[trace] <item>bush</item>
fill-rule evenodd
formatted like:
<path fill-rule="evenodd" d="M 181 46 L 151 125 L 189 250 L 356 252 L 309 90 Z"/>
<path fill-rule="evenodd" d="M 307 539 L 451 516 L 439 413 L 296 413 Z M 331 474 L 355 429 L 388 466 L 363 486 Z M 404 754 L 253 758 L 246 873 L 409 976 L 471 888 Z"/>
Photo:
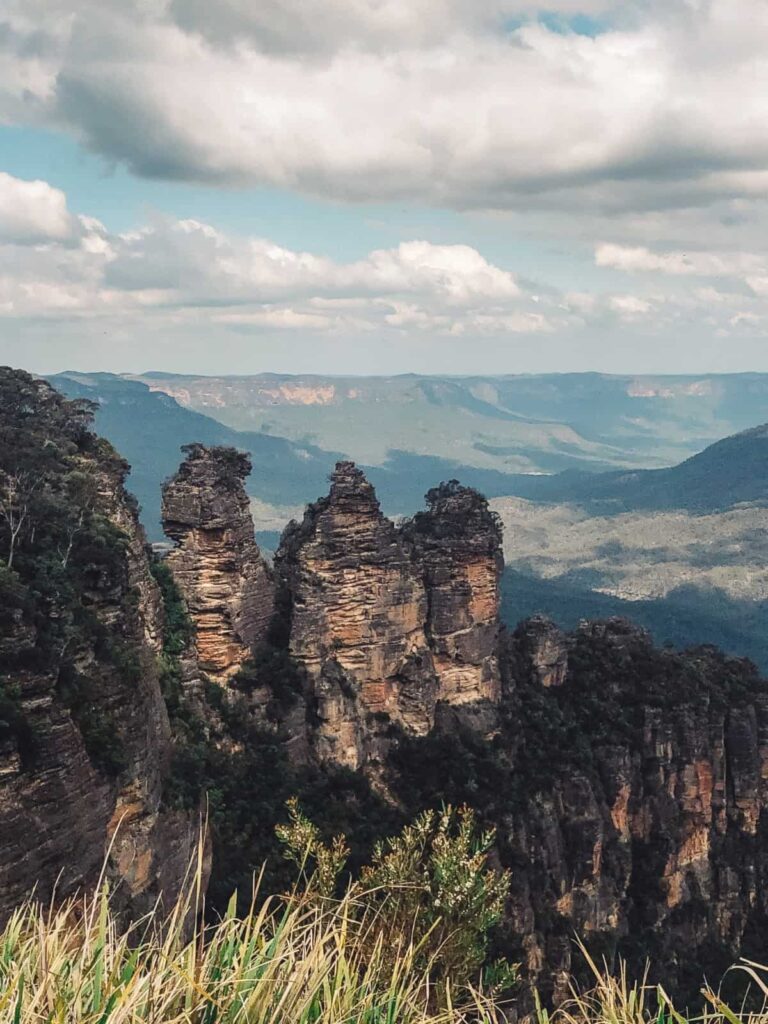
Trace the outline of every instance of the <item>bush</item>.
<path fill-rule="evenodd" d="M 370 862 L 347 890 L 346 899 L 352 898 L 355 918 L 361 925 L 358 941 L 369 957 L 380 951 L 393 965 L 406 956 L 434 978 L 441 1001 L 450 1000 L 450 991 L 459 992 L 480 981 L 481 968 L 486 960 L 489 933 L 500 919 L 509 888 L 509 875 L 489 868 L 487 858 L 494 841 L 493 831 L 479 832 L 472 809 L 446 807 L 441 812 L 425 811 L 399 834 L 375 845 Z M 332 896 L 350 853 L 344 835 L 338 835 L 329 843 L 323 842 L 319 829 L 302 812 L 296 799 L 289 801 L 289 824 L 277 827 L 278 838 L 285 844 L 287 857 L 300 869 L 304 891 L 322 901 Z M 516 967 L 497 960 L 488 973 L 497 987 L 510 987 L 516 978 Z"/>

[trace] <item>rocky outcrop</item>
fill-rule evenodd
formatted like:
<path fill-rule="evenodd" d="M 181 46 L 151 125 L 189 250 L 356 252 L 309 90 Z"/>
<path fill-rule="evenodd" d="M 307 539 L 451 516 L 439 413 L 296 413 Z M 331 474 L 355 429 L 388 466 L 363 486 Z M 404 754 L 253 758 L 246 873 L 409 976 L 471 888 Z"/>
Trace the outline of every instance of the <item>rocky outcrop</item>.
<path fill-rule="evenodd" d="M 195 640 L 198 668 L 215 681 L 225 683 L 250 656 L 256 644 L 266 638 L 273 612 L 274 590 L 271 575 L 255 541 L 253 524 L 243 481 L 250 471 L 249 457 L 230 448 L 209 448 L 195 443 L 186 447 L 187 457 L 176 475 L 164 485 L 162 503 L 163 528 L 176 545 L 168 556 L 168 563 L 185 600 L 195 626 Z"/>
<path fill-rule="evenodd" d="M 440 699 L 451 704 L 471 703 L 480 700 L 499 701 L 500 681 L 497 653 L 500 624 L 500 583 L 503 566 L 501 525 L 485 499 L 474 490 L 452 481 L 427 492 L 427 511 L 417 514 L 405 530 L 423 575 L 428 601 L 426 628 L 438 681 Z"/>
<path fill-rule="evenodd" d="M 504 655 L 511 682 L 505 745 L 513 754 L 507 804 L 500 800 L 496 814 L 504 860 L 512 866 L 512 890 L 505 927 L 513 955 L 521 959 L 530 978 L 556 1001 L 567 997 L 571 974 L 585 966 L 571 938 L 578 934 L 595 956 L 625 956 L 639 973 L 650 956 L 653 974 L 682 993 L 695 997 L 703 974 L 718 978 L 740 952 L 759 955 L 768 936 L 768 746 L 768 685 L 748 662 L 727 658 L 710 648 L 681 654 L 655 649 L 645 632 L 621 620 L 583 624 L 573 635 L 558 635 L 541 620 L 520 624 Z"/>
<path fill-rule="evenodd" d="M 359 768 L 371 754 L 378 733 L 392 721 L 417 734 L 425 734 L 432 725 L 437 688 L 426 632 L 428 601 L 420 570 L 394 524 L 383 516 L 371 485 L 351 462 L 340 462 L 332 475 L 329 495 L 308 507 L 302 523 L 288 526 L 276 557 L 276 567 L 290 611 L 290 651 L 304 665 L 311 683 L 316 715 L 315 746 L 320 759 Z"/>
<path fill-rule="evenodd" d="M 542 616 L 534 616 L 520 625 L 517 631 L 519 648 L 527 660 L 533 677 L 544 687 L 559 686 L 565 681 L 568 667 L 568 648 L 566 635 L 554 623 Z"/>
<path fill-rule="evenodd" d="M 163 807 L 162 791 L 171 751 L 169 722 L 159 685 L 156 657 L 162 637 L 163 619 L 135 506 L 122 487 L 127 468 L 109 447 L 88 431 L 88 414 L 25 374 L 0 371 L 5 400 L 0 406 L 0 475 L 34 473 L 35 486 L 29 499 L 31 532 L 21 535 L 12 570 L 0 573 L 3 612 L 0 616 L 0 920 L 33 888 L 42 899 L 94 883 L 106 859 L 118 903 L 131 915 L 143 913 L 159 898 L 174 900 L 198 838 L 198 818 Z M 18 424 L 21 409 L 27 409 L 34 422 Z M 39 445 L 37 432 L 47 439 L 48 451 Z"/>
<path fill-rule="evenodd" d="M 356 768 L 381 759 L 394 725 L 409 735 L 425 735 L 434 726 L 436 707 L 498 700 L 500 689 L 497 655 L 501 536 L 498 524 L 481 495 L 454 482 L 429 493 L 427 510 L 399 529 L 381 513 L 373 488 L 353 462 L 339 462 L 332 476 L 330 494 L 309 507 L 302 523 L 288 526 L 276 558 L 276 569 L 290 614 L 289 649 L 307 670 L 316 718 L 314 747 L 320 759 Z"/>

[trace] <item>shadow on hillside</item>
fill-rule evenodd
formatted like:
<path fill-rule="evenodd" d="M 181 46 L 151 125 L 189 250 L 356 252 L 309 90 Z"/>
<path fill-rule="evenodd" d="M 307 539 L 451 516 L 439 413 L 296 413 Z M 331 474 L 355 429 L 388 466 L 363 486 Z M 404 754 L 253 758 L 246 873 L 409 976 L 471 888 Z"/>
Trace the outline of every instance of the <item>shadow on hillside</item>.
<path fill-rule="evenodd" d="M 545 615 L 566 629 L 573 629 L 581 619 L 599 619 L 615 616 L 626 617 L 649 630 L 657 643 L 684 647 L 701 644 L 714 644 L 727 653 L 752 659 L 764 673 L 768 673 L 768 635 L 764 626 L 768 618 L 768 601 L 736 600 L 717 588 L 678 587 L 663 599 L 631 601 L 600 593 L 570 579 L 547 580 L 506 568 L 502 583 L 502 619 L 511 628 L 520 620 L 537 613 Z"/>

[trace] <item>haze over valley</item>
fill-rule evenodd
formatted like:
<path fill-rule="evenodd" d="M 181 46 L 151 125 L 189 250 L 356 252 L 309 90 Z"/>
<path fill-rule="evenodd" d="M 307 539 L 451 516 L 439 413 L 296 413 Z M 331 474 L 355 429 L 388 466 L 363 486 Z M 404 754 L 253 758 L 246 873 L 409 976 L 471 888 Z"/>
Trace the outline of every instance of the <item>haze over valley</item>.
<path fill-rule="evenodd" d="M 250 453 L 254 469 L 247 482 L 258 539 L 267 552 L 275 549 L 285 523 L 301 516 L 304 502 L 322 491 L 337 458 L 352 458 L 365 468 L 389 516 L 409 516 L 418 511 L 433 480 L 454 478 L 487 494 L 505 526 L 504 616 L 509 625 L 539 612 L 570 628 L 583 619 L 623 615 L 645 625 L 659 642 L 681 646 L 709 642 L 768 666 L 768 638 L 763 627 L 768 606 L 768 519 L 768 428 L 748 429 L 768 414 L 768 374 L 675 378 L 617 377 L 589 374 L 470 378 L 441 377 L 345 378 L 274 375 L 216 378 L 147 374 L 142 377 L 70 373 L 50 378 L 65 394 L 98 402 L 96 424 L 132 464 L 130 484 L 140 501 L 150 538 L 164 540 L 159 523 L 161 485 L 177 464 L 180 445 L 196 442 L 233 445 Z"/>

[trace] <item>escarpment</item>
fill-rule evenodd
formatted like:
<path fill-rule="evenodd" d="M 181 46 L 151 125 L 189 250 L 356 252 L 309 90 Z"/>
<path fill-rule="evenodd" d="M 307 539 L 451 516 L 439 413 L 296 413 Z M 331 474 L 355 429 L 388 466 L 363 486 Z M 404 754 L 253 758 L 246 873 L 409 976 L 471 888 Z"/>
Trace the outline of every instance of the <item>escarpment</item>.
<path fill-rule="evenodd" d="M 176 545 L 167 560 L 195 623 L 195 646 L 199 669 L 218 682 L 226 682 L 249 657 L 255 645 L 266 637 L 273 612 L 274 599 L 272 579 L 254 538 L 254 528 L 243 483 L 251 468 L 249 457 L 230 448 L 209 448 L 195 444 L 186 447 L 187 456 L 178 472 L 163 488 L 162 513 L 164 530 Z"/>
<path fill-rule="evenodd" d="M 704 973 L 719 977 L 740 953 L 759 956 L 768 938 L 768 897 L 765 889 L 768 867 L 768 686 L 750 663 L 725 657 L 711 647 L 682 653 L 655 649 L 646 633 L 622 620 L 586 624 L 566 635 L 541 618 L 521 623 L 512 636 L 503 639 L 500 654 L 504 678 L 500 731 L 490 744 L 454 729 L 407 742 L 395 755 L 388 781 L 410 810 L 440 795 L 449 802 L 471 802 L 497 831 L 499 858 L 511 871 L 512 884 L 500 943 L 546 999 L 563 1000 L 575 972 L 590 980 L 573 938 L 578 935 L 594 957 L 623 958 L 640 974 L 649 956 L 654 978 L 694 998 Z"/>
<path fill-rule="evenodd" d="M 178 891 L 198 833 L 194 816 L 164 808 L 161 794 L 171 752 L 169 721 L 160 689 L 156 660 L 163 629 L 161 609 L 135 507 L 122 485 L 128 468 L 107 444 L 91 433 L 89 409 L 64 400 L 47 385 L 23 373 L 0 369 L 0 483 L 4 498 L 0 540 L 4 566 L 0 570 L 0 920 L 33 888 L 42 899 L 94 883 L 109 852 L 107 868 L 119 904 L 131 914 L 143 913 L 159 896 L 172 901 Z"/>
<path fill-rule="evenodd" d="M 768 942 L 768 686 L 750 663 L 704 648 L 681 652 L 656 649 L 647 635 L 622 620 L 584 624 L 569 634 L 539 616 L 506 633 L 499 625 L 500 529 L 482 496 L 451 481 L 428 493 L 426 510 L 399 525 L 383 516 L 371 484 L 351 462 L 337 464 L 328 494 L 308 506 L 302 521 L 288 525 L 270 569 L 256 546 L 244 485 L 248 460 L 234 451 L 193 445 L 163 494 L 164 526 L 174 545 L 164 565 L 150 565 L 135 510 L 123 487 L 126 466 L 89 429 L 89 412 L 26 375 L 0 371 L 0 482 L 33 509 L 14 542 L 9 521 L 0 520 L 0 662 L 0 918 L 34 886 L 46 897 L 59 874 L 61 893 L 93 882 L 112 838 L 109 868 L 128 913 L 140 913 L 158 893 L 174 894 L 196 833 L 194 809 L 209 791 L 214 849 L 212 904 L 222 910 L 236 884 L 244 895 L 266 857 L 281 861 L 269 843 L 286 798 L 297 793 L 330 835 L 342 825 L 359 851 L 377 835 L 442 802 L 474 805 L 484 825 L 496 827 L 496 858 L 511 871 L 511 892 L 497 940 L 499 951 L 521 964 L 528 984 L 519 995 L 519 1011 L 530 1010 L 534 983 L 544 999 L 561 1000 L 582 963 L 572 937 L 579 935 L 595 958 L 625 956 L 635 971 L 650 957 L 655 978 L 683 993 L 697 993 L 703 972 L 717 978 L 740 952 L 760 959 Z M 164 582 L 164 606 L 152 576 Z"/>

